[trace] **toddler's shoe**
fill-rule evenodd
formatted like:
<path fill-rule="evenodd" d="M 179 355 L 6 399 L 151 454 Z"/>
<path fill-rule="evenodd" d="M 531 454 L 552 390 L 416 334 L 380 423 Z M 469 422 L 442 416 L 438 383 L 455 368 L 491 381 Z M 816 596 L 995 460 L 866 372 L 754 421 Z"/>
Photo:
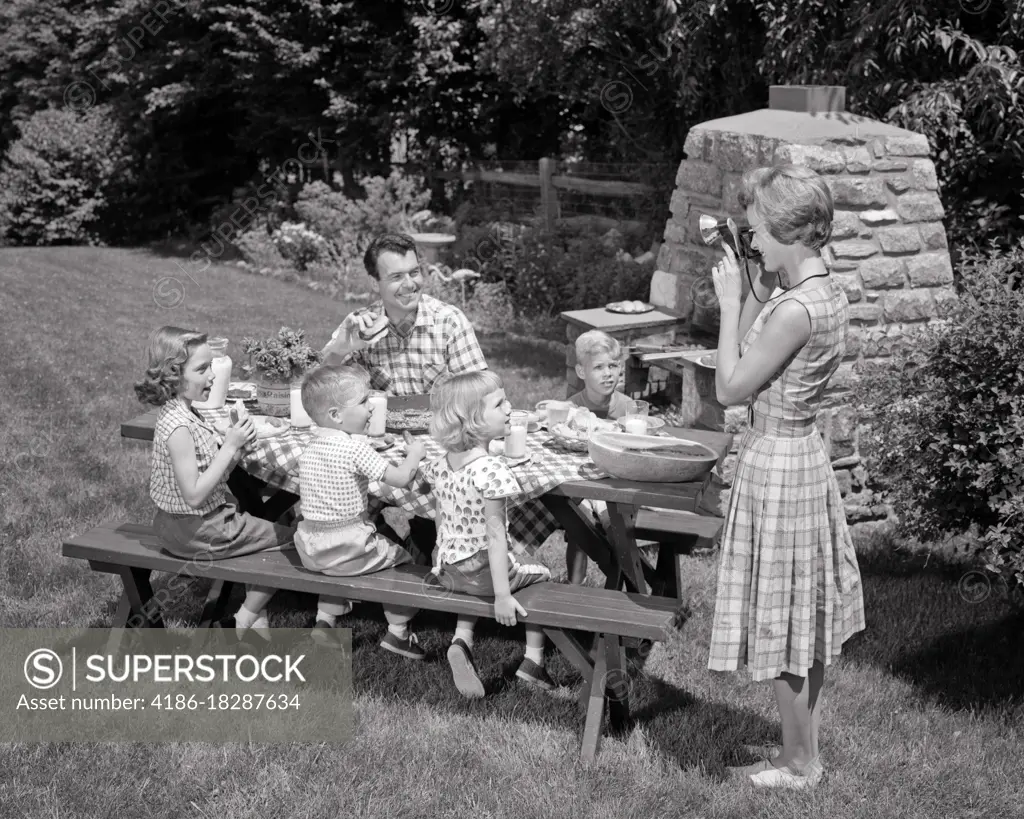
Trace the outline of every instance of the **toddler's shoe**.
<path fill-rule="evenodd" d="M 339 651 L 348 651 L 349 647 L 342 638 L 337 629 L 343 628 L 339 624 L 331 625 L 326 620 L 318 619 L 311 631 L 310 636 L 314 643 L 324 648 Z"/>
<path fill-rule="evenodd" d="M 455 684 L 460 693 L 464 696 L 470 698 L 482 698 L 485 694 L 483 686 L 474 663 L 471 651 L 464 641 L 460 638 L 455 638 L 447 651 L 447 658 L 452 671 Z"/>
<path fill-rule="evenodd" d="M 380 643 L 380 647 L 384 649 L 405 657 L 412 660 L 421 661 L 425 659 L 425 654 L 418 644 L 418 640 L 415 634 L 410 632 L 408 638 L 404 639 L 399 638 L 389 630 Z"/>
<path fill-rule="evenodd" d="M 516 677 L 522 680 L 529 685 L 538 689 L 548 691 L 554 690 L 556 686 L 544 668 L 528 658 L 524 658 L 516 672 Z"/>

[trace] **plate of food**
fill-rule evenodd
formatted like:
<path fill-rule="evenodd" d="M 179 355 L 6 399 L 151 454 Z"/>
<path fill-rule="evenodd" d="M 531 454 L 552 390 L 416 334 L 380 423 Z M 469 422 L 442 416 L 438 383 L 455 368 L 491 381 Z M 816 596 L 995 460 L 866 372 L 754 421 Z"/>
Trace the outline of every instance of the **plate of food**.
<path fill-rule="evenodd" d="M 577 408 L 567 423 L 557 423 L 551 426 L 550 431 L 555 442 L 564 448 L 577 452 L 587 452 L 591 433 L 598 432 L 617 431 L 618 427 L 615 422 L 599 419 L 587 409 Z"/>
<path fill-rule="evenodd" d="M 261 440 L 274 437 L 282 434 L 290 429 L 290 421 L 286 418 L 257 415 L 247 413 L 243 416 L 239 413 L 236 407 L 232 407 L 230 411 L 230 420 L 218 421 L 213 427 L 222 435 L 226 434 L 228 428 L 238 417 L 247 417 L 251 419 L 255 427 L 257 440 Z"/>
<path fill-rule="evenodd" d="M 717 362 L 717 349 L 701 356 L 697 359 L 697 363 L 708 368 L 716 368 Z"/>
<path fill-rule="evenodd" d="M 650 434 L 662 429 L 666 424 L 663 418 L 656 417 L 651 417 L 649 416 L 643 419 L 647 422 L 647 434 Z M 616 421 L 616 423 L 619 427 L 625 429 L 625 418 L 621 418 Z"/>
<path fill-rule="evenodd" d="M 256 429 L 257 439 L 264 439 L 274 437 L 287 431 L 290 427 L 290 421 L 286 418 L 268 416 L 250 415 Z"/>
<path fill-rule="evenodd" d="M 612 313 L 633 314 L 640 314 L 650 312 L 656 309 L 654 305 L 637 300 L 630 300 L 608 303 L 605 309 Z"/>
<path fill-rule="evenodd" d="M 386 428 L 393 431 L 424 432 L 428 430 L 432 414 L 430 409 L 389 409 L 387 413 Z"/>
<path fill-rule="evenodd" d="M 396 443 L 396 437 L 390 433 L 386 433 L 382 436 L 371 437 L 364 435 L 353 435 L 352 437 L 360 440 L 364 440 L 373 448 L 377 451 L 384 451 L 391 448 Z"/>
<path fill-rule="evenodd" d="M 247 402 L 251 402 L 256 400 L 256 384 L 253 382 L 230 382 L 226 396 L 226 400 L 230 401 L 241 400 Z"/>

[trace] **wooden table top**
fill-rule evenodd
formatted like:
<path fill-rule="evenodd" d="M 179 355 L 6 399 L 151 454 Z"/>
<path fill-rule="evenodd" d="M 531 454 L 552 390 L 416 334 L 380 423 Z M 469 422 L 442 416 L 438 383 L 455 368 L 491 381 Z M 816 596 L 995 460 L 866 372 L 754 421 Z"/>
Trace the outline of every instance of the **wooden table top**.
<path fill-rule="evenodd" d="M 611 477 L 594 480 L 577 480 L 563 483 L 549 493 L 575 499 L 587 499 L 694 512 L 711 479 L 710 473 L 698 481 L 679 483 L 642 482 Z M 666 427 L 665 431 L 674 436 L 706 444 L 716 453 L 719 465 L 731 448 L 733 434 L 694 429 Z M 153 409 L 121 424 L 121 434 L 123 438 L 151 441 L 158 409 Z M 404 397 L 389 396 L 389 409 L 429 409 L 429 395 Z"/>
<path fill-rule="evenodd" d="M 646 313 L 634 314 L 616 313 L 609 311 L 603 307 L 561 312 L 560 318 L 568 323 L 585 330 L 596 329 L 609 333 L 615 333 L 629 330 L 646 331 L 654 331 L 682 326 L 686 323 L 685 317 L 677 311 L 662 307 Z"/>

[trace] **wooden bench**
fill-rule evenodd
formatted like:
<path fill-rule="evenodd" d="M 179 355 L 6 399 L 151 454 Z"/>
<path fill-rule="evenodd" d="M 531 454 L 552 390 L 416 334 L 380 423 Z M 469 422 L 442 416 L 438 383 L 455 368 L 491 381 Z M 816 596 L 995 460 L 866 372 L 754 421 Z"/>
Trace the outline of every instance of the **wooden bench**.
<path fill-rule="evenodd" d="M 301 592 L 339 596 L 355 600 L 482 617 L 493 617 L 492 604 L 487 600 L 446 590 L 425 566 L 407 565 L 360 577 L 333 577 L 305 570 L 294 550 L 267 552 L 215 561 L 177 558 L 162 550 L 150 526 L 112 523 L 98 527 L 63 543 L 63 556 L 87 561 L 93 570 L 121 576 L 123 592 L 113 627 L 143 628 L 164 627 L 159 609 L 200 579 L 213 581 L 200 618 L 202 627 L 222 618 L 234 583 L 248 583 Z M 587 711 L 580 752 L 583 761 L 592 761 L 598 752 L 606 706 L 613 731 L 626 730 L 630 719 L 623 638 L 664 641 L 676 624 L 676 601 L 606 589 L 545 582 L 525 589 L 514 595 L 529 614 L 529 623 L 541 626 L 550 640 L 584 678 L 579 702 Z M 152 570 L 173 574 L 171 580 L 154 594 L 149 578 Z M 588 635 L 594 636 L 591 650 L 584 647 Z"/>
<path fill-rule="evenodd" d="M 633 533 L 637 539 L 654 541 L 658 543 L 657 565 L 653 567 L 644 561 L 643 569 L 649 585 L 658 593 L 666 597 L 677 598 L 682 584 L 678 555 L 690 553 L 702 541 L 711 546 L 718 537 L 724 525 L 724 520 L 718 517 L 682 511 L 641 507 L 637 510 Z"/>

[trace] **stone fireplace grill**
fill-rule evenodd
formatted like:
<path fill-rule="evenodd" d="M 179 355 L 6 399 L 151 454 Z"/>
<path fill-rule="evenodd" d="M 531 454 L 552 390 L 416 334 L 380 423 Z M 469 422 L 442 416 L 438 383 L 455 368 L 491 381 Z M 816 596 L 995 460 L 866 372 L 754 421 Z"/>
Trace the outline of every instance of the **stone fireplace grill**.
<path fill-rule="evenodd" d="M 955 296 L 937 181 L 928 141 L 923 135 L 845 112 L 845 89 L 840 87 L 778 86 L 772 88 L 769 108 L 699 124 L 687 136 L 671 202 L 671 212 L 651 286 L 651 301 L 689 318 L 689 325 L 660 338 L 665 341 L 700 340 L 710 348 L 717 346 L 717 311 L 694 310 L 694 295 L 722 251 L 703 245 L 697 225 L 702 212 L 721 218 L 741 214 L 738 198 L 743 172 L 759 166 L 786 163 L 804 164 L 824 175 L 836 202 L 833 236 L 826 255 L 836 280 L 843 286 L 850 302 L 851 324 L 845 359 L 833 378 L 818 422 L 844 496 L 848 520 L 852 525 L 886 517 L 889 511 L 874 496 L 859 453 L 860 426 L 851 398 L 859 362 L 889 356 L 911 326 L 942 316 Z M 713 372 L 681 361 L 656 365 L 675 372 L 679 378 L 681 423 L 740 434 L 746 428 L 746 407 L 723 408 L 715 399 Z M 735 453 L 720 470 L 721 481 L 705 506 L 709 511 L 724 514 Z"/>

